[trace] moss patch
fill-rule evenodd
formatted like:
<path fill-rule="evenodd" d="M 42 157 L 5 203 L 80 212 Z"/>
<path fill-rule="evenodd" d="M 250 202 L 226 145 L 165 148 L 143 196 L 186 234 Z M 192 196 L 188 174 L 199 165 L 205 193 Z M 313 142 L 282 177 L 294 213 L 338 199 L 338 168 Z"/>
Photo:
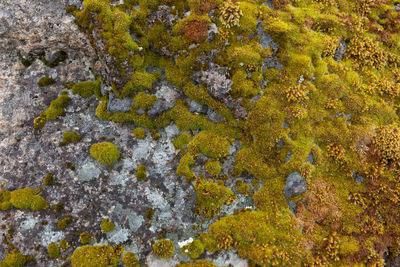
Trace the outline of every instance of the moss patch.
<path fill-rule="evenodd" d="M 103 143 L 98 143 L 91 146 L 90 149 L 90 155 L 98 161 L 103 164 L 107 165 L 111 165 L 120 158 L 120 153 L 117 146 L 109 142 L 101 142 Z"/>

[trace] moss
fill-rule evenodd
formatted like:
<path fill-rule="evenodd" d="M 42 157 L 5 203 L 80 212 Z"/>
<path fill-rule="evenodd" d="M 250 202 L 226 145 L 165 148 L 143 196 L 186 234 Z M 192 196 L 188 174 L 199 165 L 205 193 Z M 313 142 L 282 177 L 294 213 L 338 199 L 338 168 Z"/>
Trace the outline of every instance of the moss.
<path fill-rule="evenodd" d="M 58 245 L 60 249 L 65 250 L 68 248 L 69 248 L 70 245 L 69 244 L 66 240 L 62 239 L 62 241 L 61 239 Z"/>
<path fill-rule="evenodd" d="M 101 225 L 101 230 L 103 233 L 108 232 L 112 232 L 114 230 L 115 226 L 113 222 L 108 219 L 103 219 Z"/>
<path fill-rule="evenodd" d="M 147 175 L 146 174 L 146 170 L 147 170 L 146 166 L 142 165 L 139 165 L 137 168 L 136 173 L 136 177 L 138 181 L 142 181 L 146 180 Z"/>
<path fill-rule="evenodd" d="M 181 248 L 181 252 L 186 255 L 192 259 L 196 259 L 197 258 L 204 252 L 205 248 L 204 244 L 200 241 L 200 240 L 196 239 L 194 241 L 189 244 L 182 247 Z"/>
<path fill-rule="evenodd" d="M 144 139 L 146 134 L 146 133 L 145 129 L 141 128 L 136 128 L 133 132 L 133 134 L 134 138 L 139 139 Z"/>
<path fill-rule="evenodd" d="M 113 247 L 107 245 L 97 246 L 92 246 L 86 245 L 88 246 L 83 246 L 76 249 L 71 256 L 70 260 L 72 267 L 98 266 L 101 267 L 116 267 L 124 250 L 119 246 Z"/>
<path fill-rule="evenodd" d="M 6 210 L 10 209 L 12 205 L 10 201 L 11 197 L 11 192 L 10 192 L 6 190 L 0 190 L 0 210 Z"/>
<path fill-rule="evenodd" d="M 65 218 L 58 220 L 57 225 L 58 229 L 63 230 L 72 222 L 72 218 L 71 218 L 68 216 L 65 217 Z"/>
<path fill-rule="evenodd" d="M 125 96 L 129 96 L 136 92 L 138 92 L 151 89 L 154 82 L 157 81 L 157 75 L 141 71 L 135 71 L 132 76 L 130 81 L 126 83 L 124 87 L 122 89 L 122 95 Z M 148 100 L 152 101 L 153 98 L 146 97 L 147 102 Z"/>
<path fill-rule="evenodd" d="M 14 249 L 12 252 L 7 254 L 4 259 L 3 262 L 5 265 L 6 266 L 19 267 L 23 266 L 27 262 L 27 258 L 23 255 L 20 253 L 18 249 Z"/>
<path fill-rule="evenodd" d="M 153 247 L 153 251 L 156 256 L 160 258 L 166 259 L 172 257 L 174 253 L 175 249 L 174 245 L 172 241 L 167 239 L 163 239 L 154 243 Z"/>
<path fill-rule="evenodd" d="M 139 261 L 136 256 L 133 252 L 126 252 L 123 256 L 122 261 L 124 265 L 124 266 L 129 267 L 138 267 L 140 266 Z"/>
<path fill-rule="evenodd" d="M 161 138 L 161 136 L 157 130 L 153 129 L 151 129 L 150 132 L 151 135 L 154 140 L 157 141 Z"/>
<path fill-rule="evenodd" d="M 83 233 L 81 233 L 79 237 L 80 239 L 81 244 L 86 244 L 90 243 L 93 239 L 93 238 L 89 233 L 85 232 Z"/>
<path fill-rule="evenodd" d="M 60 146 L 64 146 L 69 144 L 72 143 L 76 144 L 81 141 L 82 137 L 76 132 L 75 131 L 73 132 L 65 132 L 63 135 L 63 141 L 59 143 Z"/>
<path fill-rule="evenodd" d="M 237 181 L 235 185 L 236 185 L 236 188 L 238 192 L 242 194 L 247 196 L 248 194 L 249 196 L 250 188 L 249 184 L 243 183 L 244 182 L 240 180 L 238 181 Z"/>
<path fill-rule="evenodd" d="M 191 142 L 188 145 L 189 152 L 193 155 L 197 155 L 201 153 L 208 157 L 213 158 L 220 158 L 227 157 L 229 153 L 230 144 L 230 140 L 228 138 L 222 137 L 212 132 L 204 131 L 195 136 Z"/>
<path fill-rule="evenodd" d="M 185 263 L 177 264 L 176 267 L 215 267 L 219 266 L 211 262 L 204 260 L 198 260 L 190 263 Z"/>
<path fill-rule="evenodd" d="M 209 174 L 213 177 L 217 177 L 220 173 L 222 169 L 219 163 L 219 161 L 215 160 L 211 161 L 207 161 L 204 166 L 208 174 Z"/>
<path fill-rule="evenodd" d="M 146 210 L 145 217 L 150 220 L 153 218 L 154 214 L 154 210 L 151 208 L 150 208 Z"/>
<path fill-rule="evenodd" d="M 75 171 L 75 166 L 70 162 L 65 162 L 65 166 L 66 168 L 71 170 L 74 171 Z"/>
<path fill-rule="evenodd" d="M 43 184 L 46 186 L 52 186 L 54 183 L 54 177 L 52 173 L 47 173 L 45 177 L 43 179 Z"/>
<path fill-rule="evenodd" d="M 43 87 L 54 84 L 55 82 L 55 80 L 54 79 L 50 77 L 51 78 L 47 77 L 43 77 L 39 79 L 38 84 L 39 87 Z"/>
<path fill-rule="evenodd" d="M 191 139 L 191 137 L 188 133 L 184 133 L 175 138 L 173 142 L 174 146 L 176 149 L 180 149 L 189 143 Z"/>
<path fill-rule="evenodd" d="M 187 182 L 194 180 L 196 177 L 194 173 L 190 168 L 190 167 L 194 165 L 194 159 L 192 155 L 188 153 L 186 153 L 181 159 L 176 173 L 181 176 L 185 176 Z"/>
<path fill-rule="evenodd" d="M 120 153 L 117 146 L 109 142 L 104 142 L 100 143 L 94 144 L 90 147 L 90 155 L 98 161 L 103 164 L 107 165 L 111 165 L 120 158 Z"/>
<path fill-rule="evenodd" d="M 150 95 L 143 92 L 138 93 L 134 98 L 135 105 L 139 108 L 145 111 L 150 110 L 154 104 L 157 100 L 157 96 L 153 95 Z"/>
<path fill-rule="evenodd" d="M 204 215 L 205 217 L 210 218 L 214 217 L 214 215 L 218 213 L 221 208 L 224 204 L 229 204 L 236 199 L 236 195 L 229 189 L 223 185 L 218 184 L 210 180 L 197 179 L 194 188 L 196 192 L 197 208 L 200 214 Z"/>
<path fill-rule="evenodd" d="M 52 242 L 49 246 L 48 245 L 47 252 L 51 258 L 55 259 L 60 257 L 61 255 L 59 249 L 59 248 L 56 243 Z"/>
<path fill-rule="evenodd" d="M 53 60 L 51 62 L 47 61 L 44 55 L 39 57 L 39 58 L 43 63 L 45 65 L 49 67 L 53 68 L 59 65 L 59 64 L 67 59 L 68 59 L 68 54 L 64 51 L 59 51 L 58 54 L 58 56 Z"/>
<path fill-rule="evenodd" d="M 28 209 L 36 211 L 37 210 L 45 209 L 49 206 L 48 205 L 46 201 L 43 197 L 40 196 L 38 191 L 30 188 L 26 188 L 22 189 L 19 189 L 11 192 L 10 197 L 10 203 L 15 207 L 21 209 Z"/>
<path fill-rule="evenodd" d="M 49 108 L 38 116 L 34 121 L 34 126 L 35 132 L 40 129 L 43 128 L 48 120 L 55 120 L 60 116 L 65 114 L 65 109 L 68 104 L 69 104 L 70 100 L 70 98 L 67 91 L 63 91 L 58 98 L 52 101 L 51 102 Z"/>
<path fill-rule="evenodd" d="M 99 79 L 95 81 L 87 81 L 76 83 L 71 86 L 72 92 L 75 94 L 77 94 L 85 98 L 87 98 L 91 96 L 96 93 L 96 96 L 101 95 L 100 93 L 100 89 L 101 83 L 100 79 Z"/>

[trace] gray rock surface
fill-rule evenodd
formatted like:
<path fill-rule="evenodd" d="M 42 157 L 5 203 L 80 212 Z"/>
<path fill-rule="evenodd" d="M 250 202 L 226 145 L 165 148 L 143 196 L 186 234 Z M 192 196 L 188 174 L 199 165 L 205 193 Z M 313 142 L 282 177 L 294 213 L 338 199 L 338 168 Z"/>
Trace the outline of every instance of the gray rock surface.
<path fill-rule="evenodd" d="M 122 98 L 117 98 L 115 94 L 114 93 L 110 93 L 109 96 L 109 100 L 107 103 L 107 110 L 111 113 L 115 113 L 120 112 L 124 113 L 129 112 L 130 109 L 132 105 L 134 105 L 133 99 L 128 97 Z"/>
<path fill-rule="evenodd" d="M 307 190 L 306 182 L 304 178 L 297 172 L 292 172 L 294 173 L 289 174 L 286 179 L 286 184 L 284 189 L 285 195 L 286 198 L 290 198 L 299 195 L 303 193 Z"/>

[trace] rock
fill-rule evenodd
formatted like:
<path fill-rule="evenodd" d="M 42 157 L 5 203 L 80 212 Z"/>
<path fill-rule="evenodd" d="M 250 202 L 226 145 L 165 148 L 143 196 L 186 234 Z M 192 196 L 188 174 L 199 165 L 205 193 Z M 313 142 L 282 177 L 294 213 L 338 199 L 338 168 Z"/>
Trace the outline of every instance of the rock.
<path fill-rule="evenodd" d="M 278 44 L 273 41 L 271 36 L 266 33 L 265 32 L 261 21 L 259 21 L 256 28 L 257 32 L 257 34 L 260 38 L 259 44 L 263 47 L 261 48 L 272 48 L 273 51 L 277 51 L 278 47 Z"/>
<path fill-rule="evenodd" d="M 365 178 L 356 172 L 354 173 L 352 174 L 354 175 L 352 175 L 356 182 L 359 184 L 363 183 L 363 182 Z"/>
<path fill-rule="evenodd" d="M 219 123 L 225 120 L 225 118 L 221 115 L 215 112 L 211 109 L 208 109 L 207 113 L 207 117 L 211 122 L 215 123 Z"/>
<path fill-rule="evenodd" d="M 99 177 L 100 173 L 100 169 L 96 167 L 95 163 L 89 162 L 84 165 L 78 171 L 78 177 L 81 182 L 85 182 L 90 181 Z"/>
<path fill-rule="evenodd" d="M 124 113 L 129 112 L 132 105 L 134 105 L 134 103 L 132 99 L 128 97 L 124 98 L 117 98 L 115 94 L 114 93 L 110 93 L 109 96 L 109 100 L 107 103 L 107 110 L 111 113 L 116 113 L 120 112 Z"/>
<path fill-rule="evenodd" d="M 286 198 L 290 198 L 299 195 L 303 193 L 307 190 L 306 182 L 304 178 L 297 172 L 292 172 L 294 173 L 289 174 L 286 179 L 286 184 L 284 189 L 285 195 Z"/>
<path fill-rule="evenodd" d="M 334 59 L 339 62 L 343 60 L 343 57 L 346 52 L 347 46 L 348 46 L 346 42 L 341 40 L 340 43 L 339 47 L 335 50 L 334 55 Z"/>
<path fill-rule="evenodd" d="M 312 152 L 310 152 L 307 156 L 307 157 L 305 161 L 311 163 L 309 164 L 314 164 L 314 156 Z"/>
<path fill-rule="evenodd" d="M 189 111 L 192 112 L 200 113 L 205 114 L 207 114 L 208 107 L 205 105 L 200 104 L 192 100 L 190 100 L 189 103 L 190 107 Z"/>

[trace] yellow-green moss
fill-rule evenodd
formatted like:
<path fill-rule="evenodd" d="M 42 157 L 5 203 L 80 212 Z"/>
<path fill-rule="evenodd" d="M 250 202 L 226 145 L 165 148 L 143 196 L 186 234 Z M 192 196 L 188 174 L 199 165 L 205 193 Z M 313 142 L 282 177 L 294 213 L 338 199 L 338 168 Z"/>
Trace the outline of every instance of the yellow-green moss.
<path fill-rule="evenodd" d="M 76 249 L 71 256 L 70 260 L 72 267 L 84 267 L 88 266 L 109 267 L 115 267 L 117 266 L 123 252 L 120 246 L 112 247 L 107 245 L 97 246 L 92 246 L 86 245 L 88 246 L 83 246 Z"/>
<path fill-rule="evenodd" d="M 94 144 L 90 147 L 90 155 L 98 161 L 103 164 L 107 165 L 111 165 L 120 158 L 120 153 L 117 146 L 109 142 L 104 142 L 100 143 Z"/>
<path fill-rule="evenodd" d="M 43 77 L 39 79 L 38 84 L 39 87 L 43 87 L 54 84 L 55 82 L 55 80 L 54 79 L 50 77 L 51 78 L 47 77 Z"/>
<path fill-rule="evenodd" d="M 197 208 L 200 214 L 204 215 L 206 217 L 211 218 L 218 213 L 221 208 L 224 204 L 229 204 L 236 199 L 236 195 L 228 188 L 224 186 L 209 180 L 197 179 L 194 188 L 196 192 Z"/>
<path fill-rule="evenodd" d="M 196 259 L 197 258 L 204 252 L 205 248 L 204 244 L 200 241 L 200 240 L 196 239 L 194 241 L 189 244 L 182 247 L 181 248 L 181 252 L 186 255 L 192 259 Z"/>
<path fill-rule="evenodd" d="M 5 264 L 5 267 L 19 267 L 23 266 L 27 262 L 27 258 L 22 254 L 20 253 L 18 249 L 14 249 L 14 250 L 6 255 L 3 261 L 3 264 Z"/>
<path fill-rule="evenodd" d="M 54 259 L 57 258 L 61 256 L 59 249 L 59 248 L 56 243 L 53 242 L 48 246 L 47 251 L 48 255 L 52 258 Z"/>
<path fill-rule="evenodd" d="M 139 139 L 144 139 L 146 134 L 146 133 L 145 129 L 141 128 L 136 128 L 133 132 L 133 134 L 134 138 Z"/>
<path fill-rule="evenodd" d="M 137 107 L 145 111 L 146 111 L 152 108 L 152 107 L 157 100 L 157 96 L 153 95 L 150 95 L 143 92 L 139 92 L 134 98 L 134 100 L 136 107 Z"/>
<path fill-rule="evenodd" d="M 47 173 L 45 177 L 43 179 L 43 184 L 46 186 L 50 186 L 54 184 L 54 177 L 52 173 Z"/>
<path fill-rule="evenodd" d="M 184 133 L 175 138 L 173 142 L 174 146 L 176 149 L 180 149 L 189 143 L 191 139 L 191 137 L 188 133 Z"/>
<path fill-rule="evenodd" d="M 193 155 L 197 155 L 201 153 L 208 157 L 213 158 L 220 158 L 227 157 L 229 153 L 230 144 L 230 140 L 228 138 L 222 137 L 212 132 L 204 131 L 195 136 L 191 142 L 188 145 L 189 152 Z"/>
<path fill-rule="evenodd" d="M 90 243 L 93 239 L 93 238 L 89 233 L 85 232 L 83 233 L 81 233 L 79 237 L 80 239 L 81 244 L 86 244 Z"/>
<path fill-rule="evenodd" d="M 10 201 L 11 197 L 11 192 L 10 192 L 6 190 L 0 190 L 0 210 L 6 210 L 10 209 L 12 205 Z"/>
<path fill-rule="evenodd" d="M 222 169 L 222 167 L 220 165 L 218 160 L 213 160 L 211 161 L 207 161 L 204 166 L 208 174 L 209 174 L 213 177 L 217 177 L 221 171 Z"/>
<path fill-rule="evenodd" d="M 101 225 L 101 230 L 103 233 L 106 232 L 111 232 L 113 231 L 115 226 L 113 222 L 108 219 L 103 219 Z"/>
<path fill-rule="evenodd" d="M 15 207 L 21 209 L 28 209 L 36 211 L 37 210 L 45 209 L 49 206 L 48 205 L 46 201 L 43 197 L 40 196 L 38 191 L 30 188 L 26 188 L 22 189 L 19 189 L 11 192 L 10 197 L 10 203 Z"/>
<path fill-rule="evenodd" d="M 177 264 L 176 267 L 216 267 L 219 266 L 211 262 L 204 260 L 199 260 L 189 263 L 185 263 Z"/>
<path fill-rule="evenodd" d="M 195 173 L 189 168 L 194 165 L 194 160 L 193 156 L 189 153 L 186 153 L 181 159 L 176 173 L 181 176 L 185 176 L 187 182 L 194 180 L 196 176 L 195 177 Z"/>
<path fill-rule="evenodd" d="M 94 94 L 96 94 L 96 96 L 101 95 L 100 90 L 100 85 L 101 81 L 99 79 L 95 81 L 85 81 L 77 83 L 74 84 L 69 87 L 72 89 L 73 94 L 77 94 L 85 98 L 87 98 L 93 95 Z"/>
<path fill-rule="evenodd" d="M 146 166 L 142 165 L 139 165 L 137 168 L 136 173 L 136 177 L 138 181 L 142 181 L 146 180 L 147 175 L 146 174 L 146 170 L 147 170 Z"/>
<path fill-rule="evenodd" d="M 163 239 L 154 243 L 153 247 L 153 251 L 156 256 L 160 258 L 166 259 L 172 257 L 174 253 L 175 249 L 174 245 L 172 241 L 167 239 Z"/>
<path fill-rule="evenodd" d="M 249 184 L 246 183 L 242 183 L 244 182 L 240 180 L 238 181 L 237 181 L 235 185 L 238 192 L 244 195 L 249 195 L 250 189 L 250 188 Z"/>
<path fill-rule="evenodd" d="M 64 250 L 68 248 L 69 248 L 69 244 L 66 240 L 62 239 L 62 241 L 61 239 L 58 245 L 60 249 Z"/>
<path fill-rule="evenodd" d="M 80 142 L 82 138 L 78 133 L 74 131 L 75 132 L 65 132 L 63 135 L 63 141 L 59 143 L 60 146 L 64 146 L 69 144 L 72 143 L 76 144 L 76 143 Z"/>
<path fill-rule="evenodd" d="M 139 261 L 136 256 L 133 252 L 126 252 L 123 256 L 122 261 L 125 267 L 138 267 L 140 266 Z"/>
<path fill-rule="evenodd" d="M 57 225 L 58 229 L 62 230 L 64 229 L 72 222 L 72 218 L 71 218 L 68 216 L 65 217 L 65 218 L 58 220 Z"/>

